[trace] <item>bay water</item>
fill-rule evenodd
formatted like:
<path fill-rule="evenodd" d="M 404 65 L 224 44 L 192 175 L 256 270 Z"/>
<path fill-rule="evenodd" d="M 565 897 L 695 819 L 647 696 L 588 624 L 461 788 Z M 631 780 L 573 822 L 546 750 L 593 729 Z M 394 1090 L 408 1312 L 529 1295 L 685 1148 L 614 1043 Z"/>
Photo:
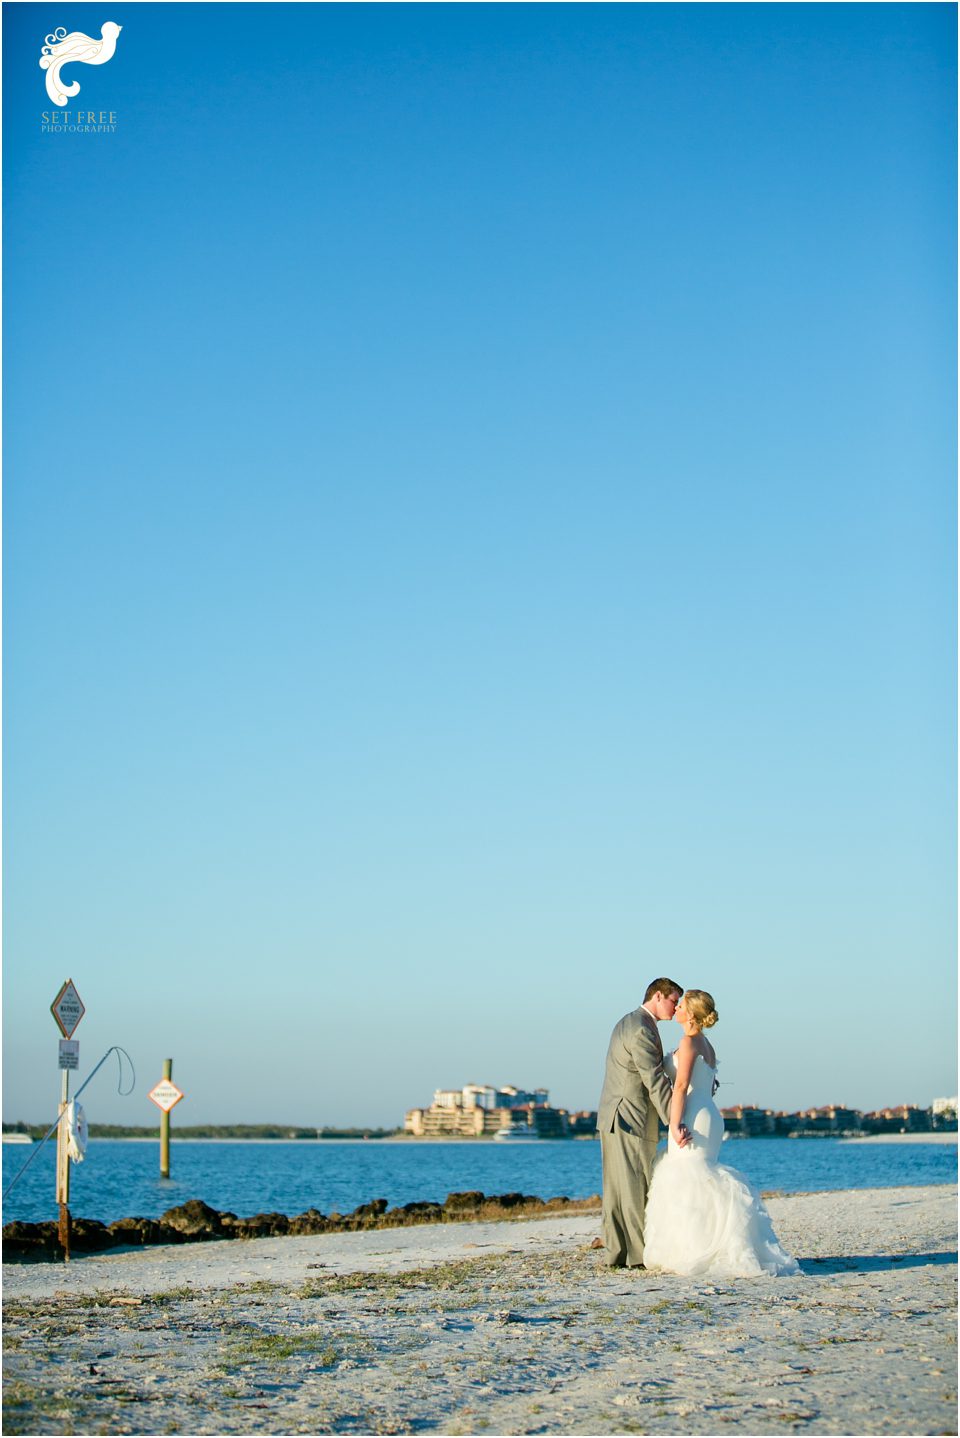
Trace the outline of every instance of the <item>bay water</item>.
<path fill-rule="evenodd" d="M 375 1198 L 386 1198 L 391 1207 L 418 1200 L 442 1202 L 451 1191 L 478 1190 L 490 1195 L 517 1191 L 542 1198 L 586 1198 L 601 1191 L 600 1144 L 594 1139 L 505 1144 L 489 1141 L 422 1140 L 178 1141 L 173 1138 L 170 1180 L 159 1178 L 159 1147 L 156 1141 L 90 1140 L 83 1163 L 72 1165 L 70 1209 L 75 1216 L 109 1221 L 128 1216 L 154 1217 L 192 1197 L 241 1216 L 273 1211 L 293 1216 L 309 1208 L 343 1214 Z M 760 1189 L 790 1192 L 948 1183 L 957 1181 L 956 1143 L 852 1143 L 837 1139 L 764 1138 L 727 1141 L 720 1161 L 739 1170 Z M 55 1219 L 55 1141 L 49 1141 L 3 1201 L 3 1221 Z M 2 1146 L 3 1191 L 33 1152 L 25 1145 Z"/>

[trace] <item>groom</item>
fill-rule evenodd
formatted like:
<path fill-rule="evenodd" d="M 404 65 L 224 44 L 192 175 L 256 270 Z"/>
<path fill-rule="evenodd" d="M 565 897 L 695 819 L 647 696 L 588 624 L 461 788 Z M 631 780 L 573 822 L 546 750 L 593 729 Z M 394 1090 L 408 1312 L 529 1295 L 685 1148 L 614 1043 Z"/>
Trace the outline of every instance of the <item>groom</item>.
<path fill-rule="evenodd" d="M 642 1006 L 620 1020 L 613 1031 L 607 1055 L 605 1078 L 598 1114 L 603 1176 L 603 1242 L 610 1267 L 643 1267 L 644 1208 L 658 1139 L 657 1114 L 668 1124 L 673 1087 L 663 1068 L 663 1054 L 657 1023 L 672 1019 L 682 993 L 681 986 L 669 978 L 658 978 L 648 986 Z M 681 1126 L 682 1146 L 690 1140 L 685 1128 Z"/>

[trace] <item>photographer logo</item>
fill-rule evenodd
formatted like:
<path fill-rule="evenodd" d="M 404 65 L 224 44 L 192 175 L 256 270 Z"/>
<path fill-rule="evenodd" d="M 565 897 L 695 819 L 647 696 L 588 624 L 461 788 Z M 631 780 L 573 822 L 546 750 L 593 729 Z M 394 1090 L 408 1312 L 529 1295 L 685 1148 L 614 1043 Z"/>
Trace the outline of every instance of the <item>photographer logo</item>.
<path fill-rule="evenodd" d="M 68 32 L 62 27 L 47 35 L 38 65 L 45 71 L 46 90 L 52 102 L 59 107 L 66 107 L 69 98 L 76 96 L 81 89 L 78 80 L 68 84 L 61 83 L 60 72 L 66 64 L 81 63 L 100 66 L 113 58 L 121 26 L 109 20 L 101 26 L 101 37 L 98 41 L 81 32 Z"/>

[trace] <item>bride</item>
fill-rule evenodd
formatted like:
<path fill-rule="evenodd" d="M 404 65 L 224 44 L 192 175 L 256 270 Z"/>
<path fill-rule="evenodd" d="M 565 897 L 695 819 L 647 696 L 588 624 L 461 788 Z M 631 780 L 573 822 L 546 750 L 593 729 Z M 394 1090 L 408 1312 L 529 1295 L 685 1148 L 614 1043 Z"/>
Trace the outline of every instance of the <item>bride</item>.
<path fill-rule="evenodd" d="M 739 1277 L 798 1273 L 798 1263 L 781 1248 L 758 1192 L 734 1169 L 717 1162 L 724 1129 L 723 1118 L 713 1100 L 716 1084 L 717 1055 L 702 1031 L 719 1020 L 713 998 L 706 991 L 690 989 L 683 996 L 674 1015 L 686 1034 L 675 1053 L 663 1064 L 674 1082 L 668 1148 L 654 1169 L 645 1216 L 645 1265 L 687 1276 Z M 681 1147 L 681 1124 L 691 1133 L 691 1143 Z"/>

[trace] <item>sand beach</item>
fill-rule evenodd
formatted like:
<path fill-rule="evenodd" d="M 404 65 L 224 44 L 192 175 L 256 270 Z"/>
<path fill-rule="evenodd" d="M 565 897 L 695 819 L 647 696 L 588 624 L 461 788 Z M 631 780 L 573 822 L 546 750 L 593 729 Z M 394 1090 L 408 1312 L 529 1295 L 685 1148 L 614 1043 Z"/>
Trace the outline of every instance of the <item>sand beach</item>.
<path fill-rule="evenodd" d="M 931 1132 L 917 1132 L 874 1134 L 840 1139 L 840 1142 L 854 1144 L 935 1144 L 941 1146 L 957 1146 L 958 1136 L 955 1131 L 933 1131 Z"/>
<path fill-rule="evenodd" d="M 792 1278 L 705 1282 L 640 1271 L 609 1271 L 590 1243 L 599 1228 L 596 1214 L 114 1251 L 55 1264 L 4 1265 L 6 1366 L 4 1431 L 8 1434 L 231 1434 L 236 1433 L 649 1434 L 944 1434 L 956 1432 L 956 1187 L 946 1186 L 771 1196 L 767 1202 L 781 1241 L 801 1259 L 802 1274 Z"/>

